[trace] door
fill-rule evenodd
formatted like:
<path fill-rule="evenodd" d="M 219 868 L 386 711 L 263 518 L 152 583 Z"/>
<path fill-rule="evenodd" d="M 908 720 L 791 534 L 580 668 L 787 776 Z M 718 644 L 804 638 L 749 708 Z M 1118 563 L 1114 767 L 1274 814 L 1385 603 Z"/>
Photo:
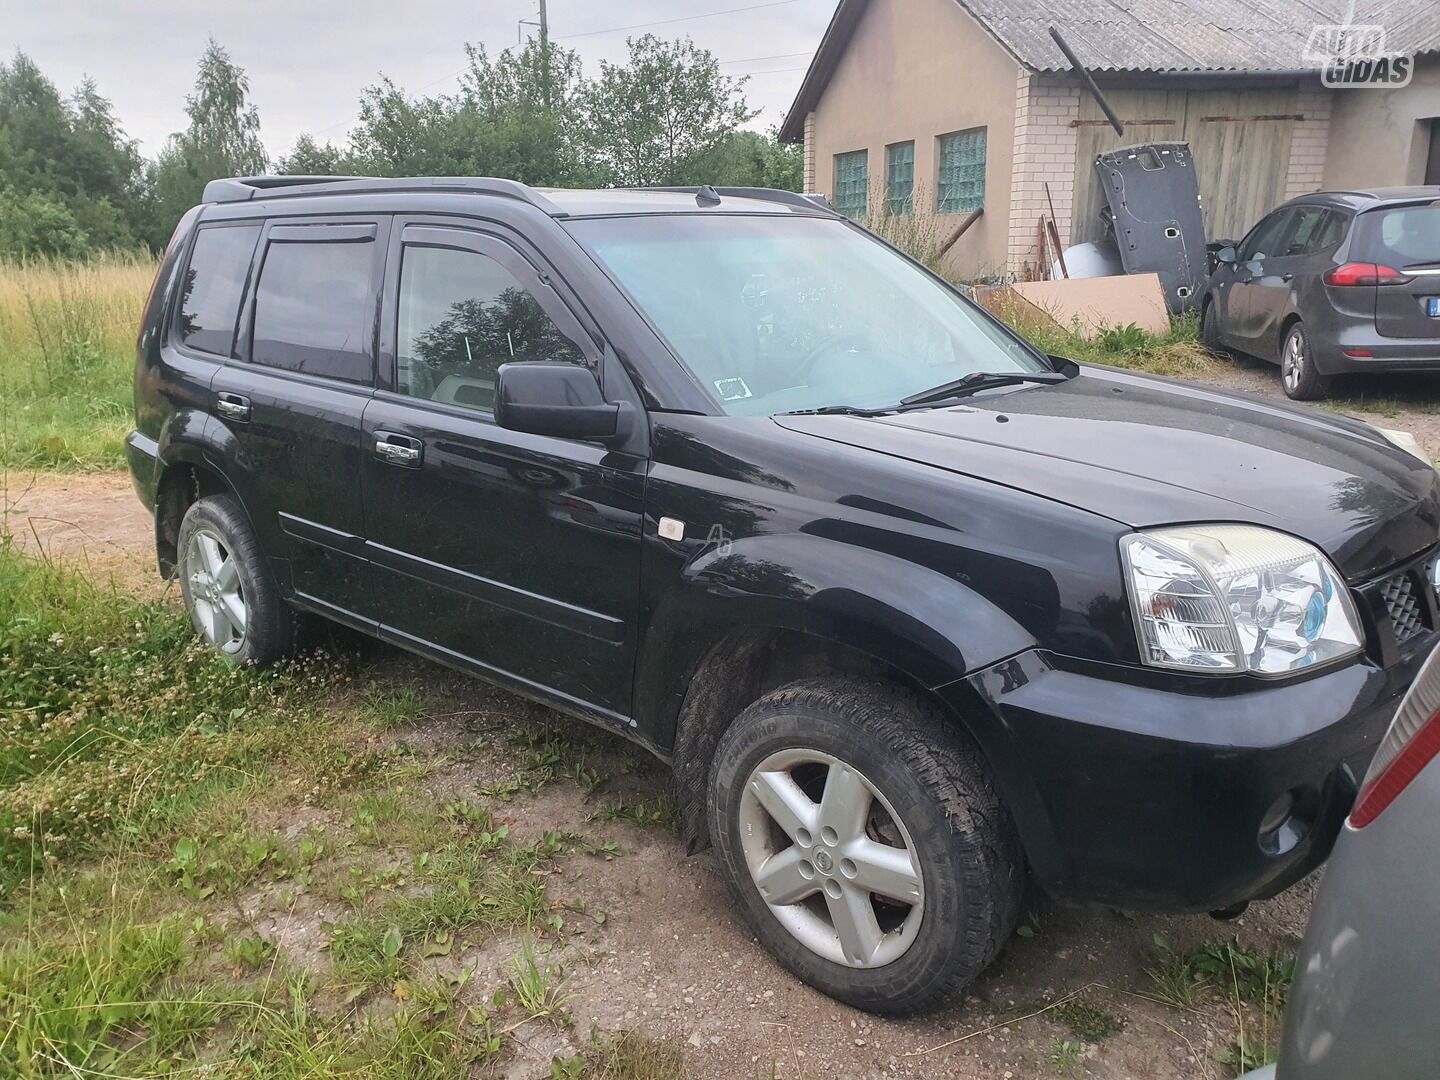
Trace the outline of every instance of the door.
<path fill-rule="evenodd" d="M 609 450 L 601 444 L 513 432 L 495 425 L 492 406 L 498 367 L 505 363 L 563 359 L 598 370 L 603 351 L 537 261 L 494 233 L 397 221 L 392 231 L 385 306 L 382 387 L 364 415 L 366 447 L 362 468 L 367 530 L 383 635 L 527 690 L 539 691 L 621 724 L 628 723 L 637 622 L 644 457 Z"/>
<path fill-rule="evenodd" d="M 1259 283 L 1269 273 L 1267 263 L 1273 253 L 1277 252 L 1282 239 L 1293 223 L 1295 210 L 1282 209 L 1264 218 L 1246 237 L 1237 250 L 1236 262 L 1231 269 L 1231 276 L 1226 298 L 1225 319 L 1228 339 L 1240 349 L 1270 359 L 1276 359 L 1259 339 L 1259 313 L 1263 308 L 1263 300 L 1257 304 L 1255 294 L 1267 287 Z"/>
<path fill-rule="evenodd" d="M 1334 212 L 1319 206 L 1301 206 L 1290 211 L 1289 221 L 1249 284 L 1247 320 L 1252 328 L 1253 339 L 1268 350 L 1259 354 L 1269 358 L 1278 358 L 1281 346 L 1280 333 L 1285 319 L 1294 309 L 1294 297 L 1298 279 L 1315 270 L 1317 262 L 1329 262 L 1317 254 L 1325 244 L 1331 251 L 1339 241 L 1338 235 L 1331 241 L 1337 222 Z"/>
<path fill-rule="evenodd" d="M 1386 270 L 1374 291 L 1376 331 L 1385 338 L 1440 340 L 1440 204 L 1428 203 L 1399 205 L 1366 211 L 1358 216 L 1355 244 L 1349 258 L 1374 263 Z"/>
<path fill-rule="evenodd" d="M 375 614 L 364 550 L 360 484 L 361 416 L 373 392 L 376 319 L 385 240 L 381 219 L 360 221 L 348 217 L 342 222 L 302 219 L 267 226 L 260 238 L 260 253 L 241 324 L 238 360 L 219 369 L 212 383 L 213 412 L 228 431 L 225 443 L 232 477 L 278 579 L 303 605 L 345 622 L 373 630 Z"/>

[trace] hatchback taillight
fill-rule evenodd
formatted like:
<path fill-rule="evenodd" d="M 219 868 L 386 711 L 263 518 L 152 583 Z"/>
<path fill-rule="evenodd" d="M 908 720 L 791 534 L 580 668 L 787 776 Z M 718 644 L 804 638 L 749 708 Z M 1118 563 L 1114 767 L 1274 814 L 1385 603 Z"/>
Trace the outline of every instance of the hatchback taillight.
<path fill-rule="evenodd" d="M 1374 821 L 1405 789 L 1440 752 L 1440 648 L 1430 655 L 1404 699 L 1373 760 L 1349 819 L 1352 828 L 1362 828 Z"/>
<path fill-rule="evenodd" d="M 1361 262 L 1347 262 L 1331 269 L 1322 275 L 1322 279 L 1326 285 L 1345 287 L 1403 284 L 1410 282 L 1410 277 L 1391 267 L 1381 264 Z"/>

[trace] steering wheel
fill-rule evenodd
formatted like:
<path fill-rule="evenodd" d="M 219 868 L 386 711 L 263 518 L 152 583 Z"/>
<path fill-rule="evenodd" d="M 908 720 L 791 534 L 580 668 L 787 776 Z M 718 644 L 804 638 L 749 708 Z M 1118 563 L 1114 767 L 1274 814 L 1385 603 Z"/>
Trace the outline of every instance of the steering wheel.
<path fill-rule="evenodd" d="M 791 371 L 791 377 L 808 380 L 811 370 L 820 358 L 845 346 L 861 346 L 869 344 L 869 335 L 865 331 L 847 330 L 833 335 L 824 340 L 804 356 Z"/>

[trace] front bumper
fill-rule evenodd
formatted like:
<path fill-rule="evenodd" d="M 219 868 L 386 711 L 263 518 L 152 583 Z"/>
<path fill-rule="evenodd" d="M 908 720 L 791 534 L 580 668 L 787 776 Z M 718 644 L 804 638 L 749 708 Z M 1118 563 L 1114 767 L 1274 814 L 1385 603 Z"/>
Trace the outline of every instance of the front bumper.
<path fill-rule="evenodd" d="M 1427 629 L 1384 669 L 1368 657 L 1314 676 L 1277 682 L 1245 677 L 1210 679 L 1062 660 L 1040 650 L 1030 651 L 940 689 L 961 715 L 978 716 L 974 727 L 1018 827 L 1032 869 L 1041 884 L 1058 899 L 1168 912 L 1213 911 L 1276 894 L 1323 862 L 1354 799 L 1358 781 L 1423 658 L 1440 635 Z M 1288 798 L 1294 811 L 1274 829 L 1261 828 L 1277 809 Z"/>

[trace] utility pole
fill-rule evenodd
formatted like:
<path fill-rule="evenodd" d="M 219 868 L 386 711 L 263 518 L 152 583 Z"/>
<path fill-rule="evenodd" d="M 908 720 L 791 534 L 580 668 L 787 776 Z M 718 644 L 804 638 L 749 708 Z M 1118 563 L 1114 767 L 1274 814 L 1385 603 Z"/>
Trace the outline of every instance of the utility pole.
<path fill-rule="evenodd" d="M 551 93 L 550 55 L 548 25 L 547 0 L 538 0 L 539 6 L 539 15 L 544 105 L 548 111 L 552 106 Z"/>

